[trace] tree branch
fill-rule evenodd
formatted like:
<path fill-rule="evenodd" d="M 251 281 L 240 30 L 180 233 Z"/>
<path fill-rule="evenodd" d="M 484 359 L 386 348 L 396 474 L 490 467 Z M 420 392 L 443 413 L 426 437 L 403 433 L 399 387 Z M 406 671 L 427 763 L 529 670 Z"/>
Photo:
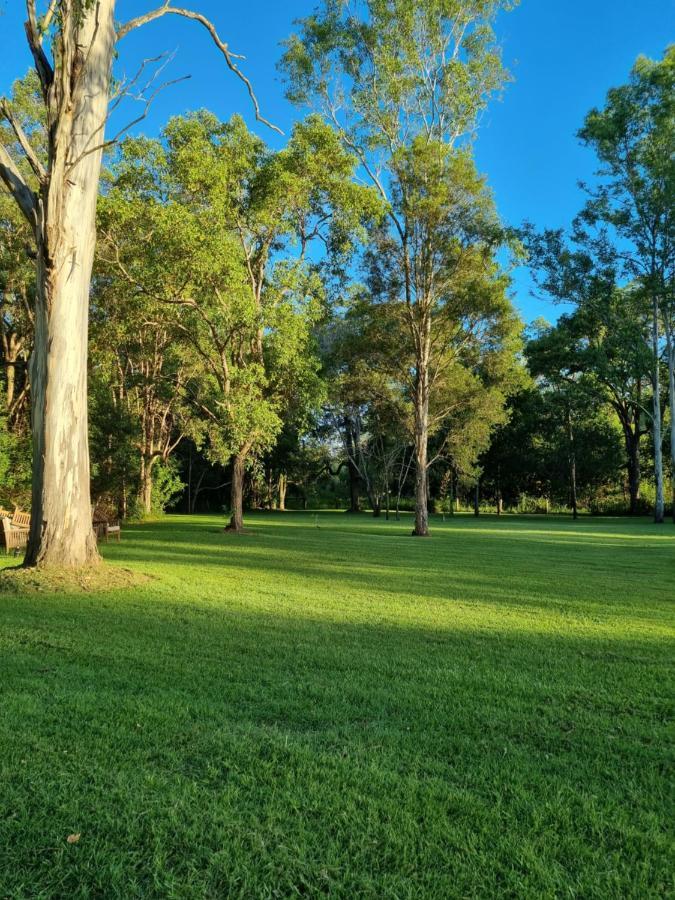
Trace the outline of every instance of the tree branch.
<path fill-rule="evenodd" d="M 46 179 L 47 173 L 30 143 L 20 123 L 16 118 L 10 105 L 5 97 L 0 100 L 0 115 L 4 117 L 11 127 L 34 173 L 41 182 Z"/>
<path fill-rule="evenodd" d="M 15 200 L 21 211 L 29 223 L 34 234 L 36 227 L 37 198 L 26 182 L 4 146 L 0 145 L 0 178 L 3 182 Z"/>
<path fill-rule="evenodd" d="M 42 35 L 38 26 L 35 4 L 35 0 L 26 0 L 26 6 L 28 19 L 25 24 L 25 28 L 28 42 L 35 64 L 41 85 L 43 97 L 46 103 L 49 89 L 53 83 L 54 73 L 51 65 L 42 47 Z M 53 12 L 50 7 L 45 18 L 49 25 Z"/>
<path fill-rule="evenodd" d="M 51 2 L 40 25 L 41 36 L 40 41 L 42 41 L 42 36 L 48 31 L 57 8 L 58 0 L 51 0 Z"/>
<path fill-rule="evenodd" d="M 216 46 L 222 53 L 229 69 L 245 84 L 254 108 L 256 119 L 278 133 L 283 134 L 281 130 L 261 115 L 258 101 L 250 81 L 237 65 L 234 59 L 242 59 L 240 55 L 234 54 L 220 38 L 213 23 L 201 14 L 185 8 L 172 7 L 169 0 L 165 0 L 164 4 L 156 9 L 135 18 L 120 26 L 116 33 L 118 42 L 131 31 L 168 14 L 177 15 L 198 22 L 207 30 Z"/>
<path fill-rule="evenodd" d="M 136 125 L 143 121 L 147 116 L 154 100 L 159 93 L 167 87 L 190 78 L 189 74 L 188 76 L 182 76 L 160 84 L 150 96 L 144 99 L 144 109 L 138 116 L 118 131 L 113 137 L 102 142 L 85 150 L 73 161 L 68 166 L 65 174 L 68 174 L 87 156 L 100 150 L 104 150 L 118 143 L 121 137 L 126 134 Z M 105 124 L 104 121 L 95 133 L 102 132 Z"/>

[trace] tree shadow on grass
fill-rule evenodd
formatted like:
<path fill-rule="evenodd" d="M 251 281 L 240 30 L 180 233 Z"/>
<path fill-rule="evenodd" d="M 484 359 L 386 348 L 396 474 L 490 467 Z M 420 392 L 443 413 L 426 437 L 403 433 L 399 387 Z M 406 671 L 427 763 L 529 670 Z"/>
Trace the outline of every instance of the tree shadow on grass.
<path fill-rule="evenodd" d="M 295 525 L 289 538 L 288 529 L 264 528 L 233 542 L 211 534 L 206 523 L 169 522 L 150 531 L 134 531 L 122 545 L 111 547 L 110 558 L 123 564 L 173 566 L 178 571 L 202 567 L 208 573 L 209 595 L 214 596 L 213 568 L 223 572 L 223 596 L 232 596 L 233 586 L 226 576 L 236 571 L 241 578 L 261 572 L 277 574 L 278 594 L 283 598 L 286 583 L 317 583 L 326 593 L 328 609 L 335 597 L 353 596 L 361 601 L 385 606 L 393 597 L 397 602 L 472 603 L 494 606 L 496 611 L 540 611 L 608 617 L 632 616 L 634 624 L 663 622 L 675 593 L 675 566 L 671 565 L 675 544 L 648 546 L 608 542 L 579 544 L 561 541 L 514 538 L 507 533 L 485 534 L 454 532 L 442 536 L 432 543 L 419 543 L 392 535 L 392 542 L 382 543 L 361 532 L 347 531 L 329 535 Z M 185 578 L 193 579 L 193 572 L 185 572 Z"/>
<path fill-rule="evenodd" d="M 7 817 L 1 820 L 3 888 L 33 894 L 74 896 L 83 888 L 129 896 L 158 892 L 215 897 L 247 872 L 249 897 L 304 884 L 310 894 L 320 894 L 326 865 L 334 868 L 336 895 L 385 895 L 393 878 L 400 896 L 453 896 L 458 884 L 462 894 L 542 896 L 574 884 L 581 893 L 653 894 L 666 874 L 665 834 L 668 812 L 663 780 L 668 754 L 668 654 L 663 642 L 645 639 L 442 628 L 379 621 L 338 623 L 272 611 L 150 601 L 142 596 L 10 598 L 2 605 L 3 715 L 0 724 Z M 71 830 L 83 831 L 79 852 L 66 857 L 55 845 Z"/>

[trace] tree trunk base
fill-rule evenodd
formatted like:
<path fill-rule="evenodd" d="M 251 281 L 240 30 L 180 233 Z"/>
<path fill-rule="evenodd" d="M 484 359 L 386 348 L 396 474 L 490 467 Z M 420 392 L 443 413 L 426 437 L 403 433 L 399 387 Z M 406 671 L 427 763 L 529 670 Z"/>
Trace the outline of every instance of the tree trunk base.
<path fill-rule="evenodd" d="M 61 539 L 45 544 L 44 540 L 37 547 L 29 540 L 27 551 L 22 565 L 23 569 L 44 572 L 83 571 L 95 569 L 101 564 L 102 559 L 99 553 L 96 538 L 92 530 L 85 540 L 81 542 L 76 546 L 74 541 L 70 543 L 64 543 Z"/>

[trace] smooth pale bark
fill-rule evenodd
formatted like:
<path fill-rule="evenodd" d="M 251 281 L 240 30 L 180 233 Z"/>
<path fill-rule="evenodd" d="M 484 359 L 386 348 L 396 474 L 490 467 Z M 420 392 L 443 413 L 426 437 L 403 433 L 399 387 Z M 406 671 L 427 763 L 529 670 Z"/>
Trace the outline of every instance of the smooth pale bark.
<path fill-rule="evenodd" d="M 16 395 L 16 371 L 22 344 L 17 335 L 13 333 L 6 334 L 2 332 L 2 346 L 4 361 L 6 389 L 5 396 L 5 403 L 7 412 L 11 414 Z"/>
<path fill-rule="evenodd" d="M 428 351 L 420 354 L 418 350 L 417 373 L 415 389 L 415 522 L 412 534 L 416 536 L 426 537 L 429 533 L 428 526 L 428 466 L 429 390 L 427 361 Z"/>
<path fill-rule="evenodd" d="M 100 0 L 94 8 L 89 7 L 78 16 L 72 9 L 64 19 L 60 55 L 48 99 L 49 136 L 49 170 L 39 195 L 36 214 L 37 271 L 34 348 L 30 368 L 32 394 L 33 466 L 31 526 L 25 565 L 79 567 L 99 560 L 92 524 L 87 409 L 87 348 L 89 295 L 96 236 L 95 216 L 115 35 L 113 21 L 114 0 Z"/>
<path fill-rule="evenodd" d="M 286 496 L 288 484 L 288 480 L 286 475 L 283 473 L 279 475 L 278 486 L 278 508 L 281 512 L 286 510 Z"/>
<path fill-rule="evenodd" d="M 142 457 L 141 462 L 140 495 L 142 510 L 144 514 L 149 515 L 152 513 L 153 470 L 153 468 L 158 458 L 155 454 L 148 457 Z"/>
<path fill-rule="evenodd" d="M 6 408 L 10 410 L 14 400 L 15 386 L 15 372 L 16 370 L 15 361 L 8 361 L 5 368 L 6 376 Z"/>
<path fill-rule="evenodd" d="M 122 482 L 119 496 L 118 497 L 117 511 L 119 519 L 123 520 L 127 518 L 128 508 L 128 500 L 126 479 L 122 477 Z"/>
<path fill-rule="evenodd" d="M 231 518 L 226 530 L 231 531 L 239 532 L 243 530 L 243 499 L 245 472 L 245 456 L 242 454 L 238 454 L 234 457 L 232 469 L 231 496 L 230 506 L 231 510 Z"/>
<path fill-rule="evenodd" d="M 654 521 L 659 524 L 664 521 L 664 492 L 663 475 L 661 393 L 659 370 L 659 309 L 658 300 L 655 296 L 653 301 L 652 338 L 652 349 L 654 356 L 653 389 L 653 409 L 652 418 L 654 453 L 655 488 L 656 488 L 654 516 Z"/>

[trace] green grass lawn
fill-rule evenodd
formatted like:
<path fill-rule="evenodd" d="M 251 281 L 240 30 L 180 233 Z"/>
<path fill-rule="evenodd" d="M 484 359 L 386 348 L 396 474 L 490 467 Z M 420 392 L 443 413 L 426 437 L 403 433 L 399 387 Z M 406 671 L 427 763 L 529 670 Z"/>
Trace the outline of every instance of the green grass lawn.
<path fill-rule="evenodd" d="M 0 896 L 12 898 L 149 897 L 188 898 L 323 896 L 347 898 L 672 897 L 671 711 L 675 584 L 675 528 L 642 521 L 469 517 L 434 523 L 430 541 L 409 538 L 411 525 L 336 513 L 250 515 L 247 536 L 225 535 L 217 517 L 175 517 L 125 530 L 122 544 L 103 546 L 109 562 L 156 576 L 142 587 L 86 594 L 0 595 Z"/>

